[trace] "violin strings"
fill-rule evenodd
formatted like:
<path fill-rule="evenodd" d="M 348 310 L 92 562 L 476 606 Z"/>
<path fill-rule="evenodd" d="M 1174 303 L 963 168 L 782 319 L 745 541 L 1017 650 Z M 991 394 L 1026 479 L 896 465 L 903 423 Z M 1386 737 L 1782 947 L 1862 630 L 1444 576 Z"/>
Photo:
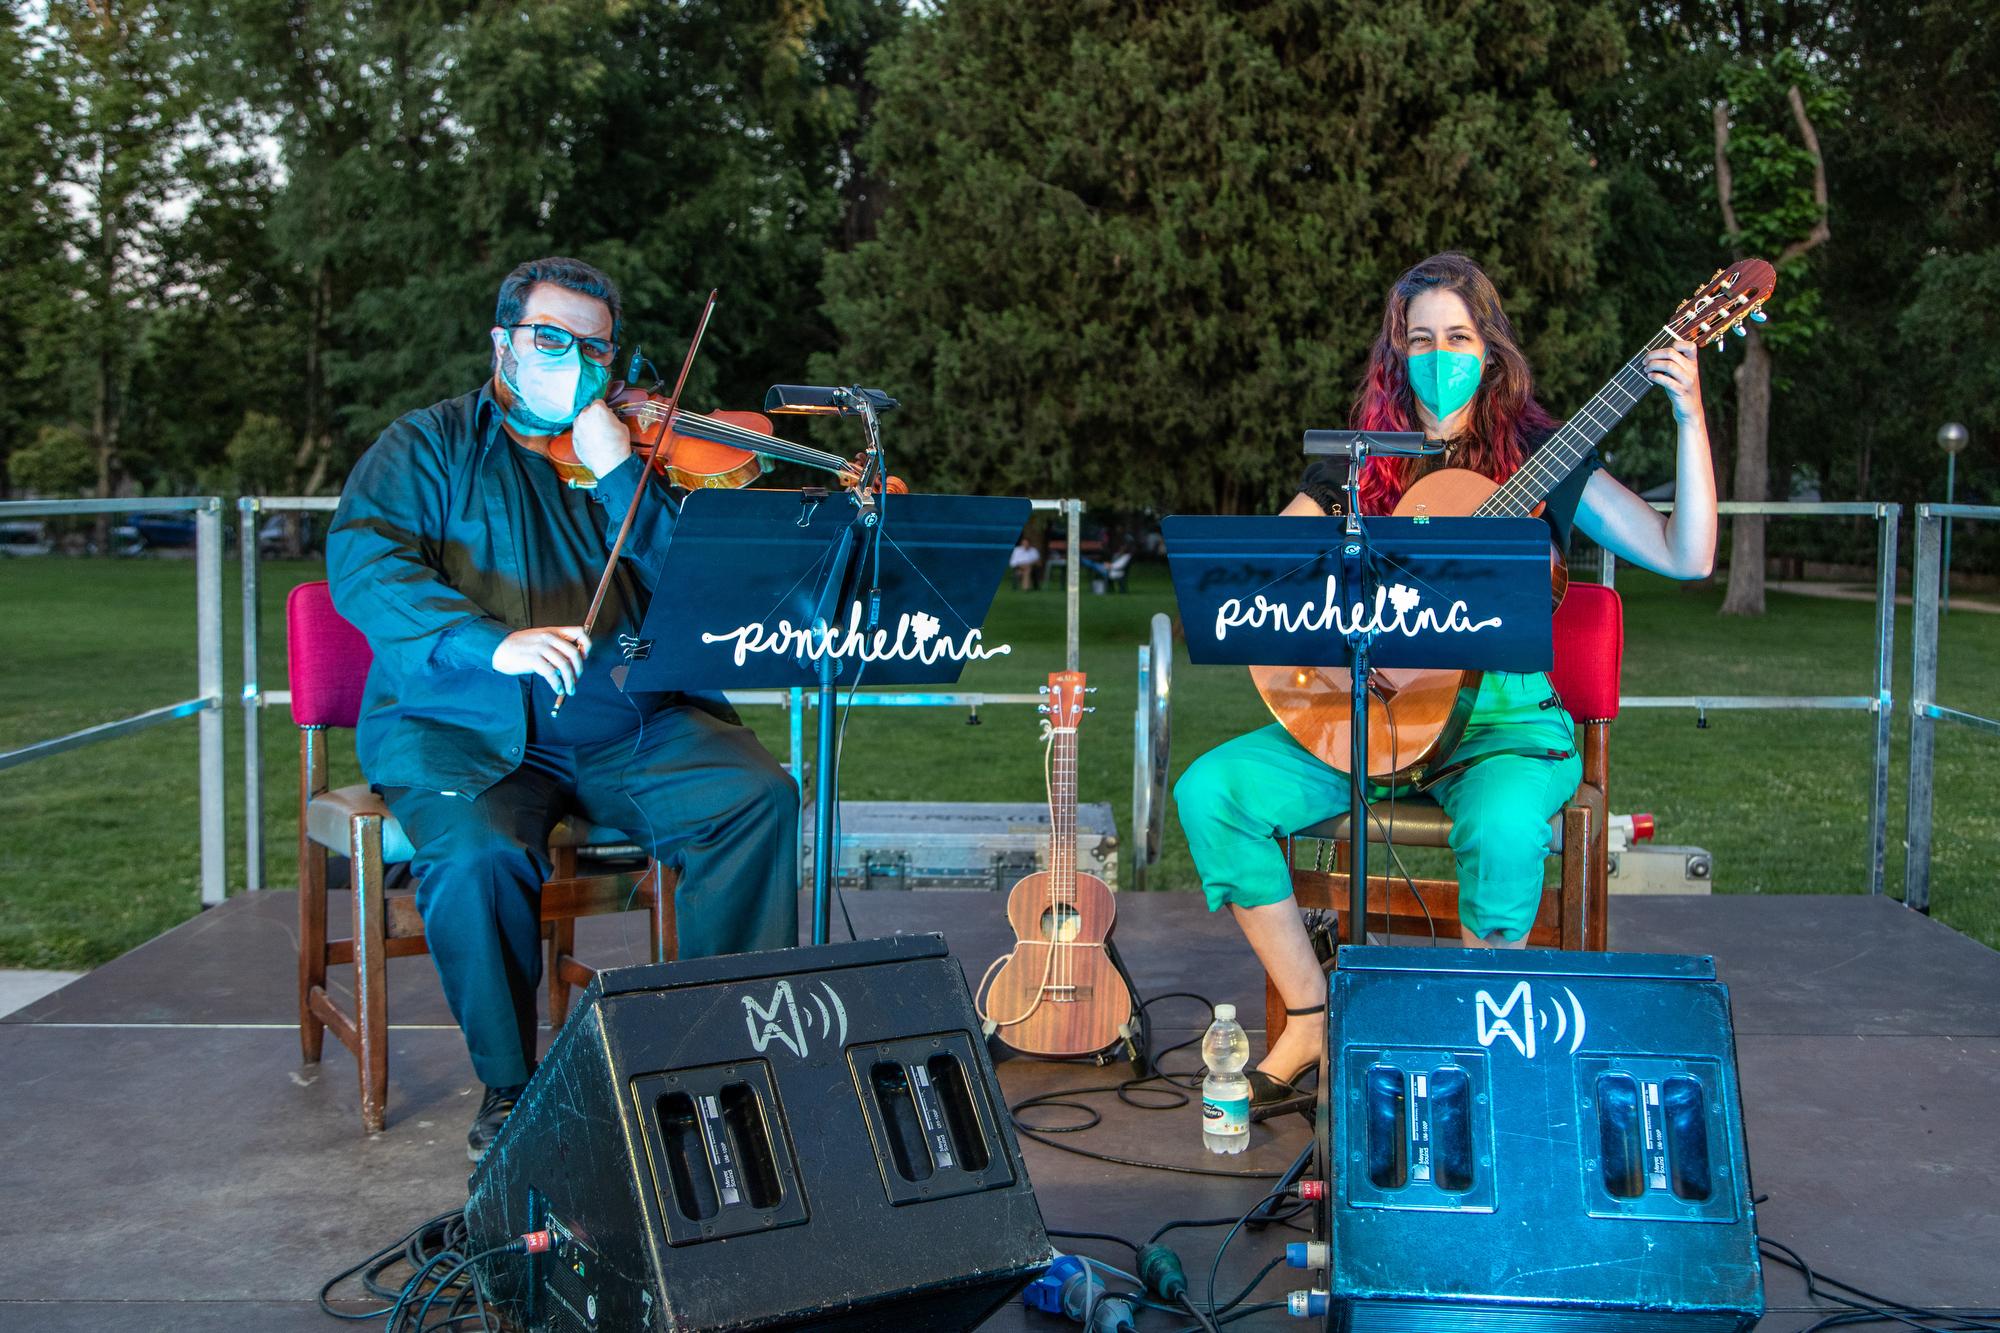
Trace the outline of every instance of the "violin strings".
<path fill-rule="evenodd" d="M 724 441 L 753 451 L 838 472 L 847 470 L 847 460 L 828 452 L 757 432 L 698 413 L 682 410 L 676 416 L 677 424 L 697 423 L 725 437 Z M 667 408 L 649 402 L 639 406 L 631 417 L 645 426 L 655 425 L 665 419 Z"/>

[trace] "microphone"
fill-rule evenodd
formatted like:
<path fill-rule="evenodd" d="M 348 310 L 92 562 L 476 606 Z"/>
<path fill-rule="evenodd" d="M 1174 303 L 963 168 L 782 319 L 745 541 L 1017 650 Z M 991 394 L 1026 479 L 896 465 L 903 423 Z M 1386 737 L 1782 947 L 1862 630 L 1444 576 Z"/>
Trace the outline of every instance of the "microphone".
<path fill-rule="evenodd" d="M 774 385 L 767 391 L 763 411 L 775 414 L 859 415 L 863 397 L 877 416 L 899 407 L 899 401 L 879 389 L 821 386 L 784 385 Z"/>
<path fill-rule="evenodd" d="M 625 381 L 629 385 L 634 384 L 638 381 L 644 361 L 642 344 L 635 344 L 631 356 Z"/>
<path fill-rule="evenodd" d="M 1422 432 L 1402 432 L 1335 430 L 1307 430 L 1304 434 L 1304 451 L 1307 455 L 1357 459 L 1375 456 L 1427 456 L 1444 452 L 1444 442 L 1427 439 Z"/>

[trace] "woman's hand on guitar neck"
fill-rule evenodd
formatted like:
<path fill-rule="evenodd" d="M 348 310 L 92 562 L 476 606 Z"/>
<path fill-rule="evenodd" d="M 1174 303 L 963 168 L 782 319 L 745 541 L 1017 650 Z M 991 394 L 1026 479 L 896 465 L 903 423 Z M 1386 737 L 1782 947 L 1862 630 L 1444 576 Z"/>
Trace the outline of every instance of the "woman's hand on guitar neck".
<path fill-rule="evenodd" d="M 1643 363 L 1644 372 L 1651 381 L 1661 387 L 1669 396 L 1677 424 L 1702 420 L 1702 406 L 1696 344 L 1678 338 L 1672 346 L 1648 353 Z"/>

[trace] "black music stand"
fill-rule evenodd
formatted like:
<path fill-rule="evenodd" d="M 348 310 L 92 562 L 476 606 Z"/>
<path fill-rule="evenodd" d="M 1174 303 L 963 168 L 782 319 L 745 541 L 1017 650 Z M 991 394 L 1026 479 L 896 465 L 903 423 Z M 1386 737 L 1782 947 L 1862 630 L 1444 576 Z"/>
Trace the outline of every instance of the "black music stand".
<path fill-rule="evenodd" d="M 956 683 L 966 661 L 1007 652 L 1006 645 L 984 645 L 979 632 L 1032 507 L 1026 498 L 880 494 L 865 504 L 851 492 L 812 490 L 701 490 L 686 497 L 656 586 L 674 588 L 673 597 L 654 596 L 640 634 L 618 645 L 626 660 L 611 677 L 625 691 L 810 686 L 818 690 L 813 943 L 827 943 L 836 850 L 833 831 L 837 784 L 836 695 L 840 686 Z"/>
<path fill-rule="evenodd" d="M 1377 666 L 1524 672 L 1548 670 L 1552 657 L 1548 528 L 1538 518 L 1363 518 L 1349 517 L 1166 517 L 1162 528 L 1191 663 L 1347 667 L 1353 672 L 1352 716 L 1366 719 L 1368 673 Z M 1353 853 L 1350 903 L 1356 943 L 1365 939 L 1367 867 L 1367 726 L 1353 726 L 1349 774 Z"/>

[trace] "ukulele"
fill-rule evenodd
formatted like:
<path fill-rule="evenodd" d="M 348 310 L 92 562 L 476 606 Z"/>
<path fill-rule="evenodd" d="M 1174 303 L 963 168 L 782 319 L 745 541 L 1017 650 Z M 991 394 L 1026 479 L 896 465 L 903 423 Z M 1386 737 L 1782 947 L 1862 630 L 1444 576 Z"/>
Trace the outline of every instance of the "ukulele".
<path fill-rule="evenodd" d="M 1076 868 L 1076 735 L 1084 712 L 1085 673 L 1057 672 L 1049 675 L 1043 712 L 1050 723 L 1048 770 L 1051 830 L 1047 869 L 1024 876 L 1010 891 L 1007 914 L 1018 940 L 1013 950 L 990 968 L 982 1013 L 1005 1045 L 1024 1054 L 1052 1058 L 1088 1057 L 1115 1045 L 1132 1016 L 1132 1000 L 1124 980 L 1108 957 L 1107 943 L 1114 925 L 1114 895 L 1103 881 Z"/>
<path fill-rule="evenodd" d="M 1748 318 L 1762 319 L 1761 308 L 1774 289 L 1776 272 L 1762 259 L 1744 259 L 1716 272 L 1583 408 L 1539 447 L 1503 485 L 1467 469 L 1445 468 L 1424 475 L 1407 489 L 1394 509 L 1395 516 L 1538 516 L 1547 497 L 1653 385 L 1641 367 L 1645 356 L 1682 338 L 1709 347 Z M 1369 777 L 1394 778 L 1442 766 L 1461 737 L 1479 691 L 1480 671 L 1397 669 L 1371 671 L 1367 720 Z M 1337 667 L 1252 666 L 1251 675 L 1267 707 L 1295 740 L 1324 762 L 1343 770 L 1351 761 L 1351 671 Z M 1567 564 L 1551 542 L 1552 601 L 1559 606 L 1568 585 Z"/>

